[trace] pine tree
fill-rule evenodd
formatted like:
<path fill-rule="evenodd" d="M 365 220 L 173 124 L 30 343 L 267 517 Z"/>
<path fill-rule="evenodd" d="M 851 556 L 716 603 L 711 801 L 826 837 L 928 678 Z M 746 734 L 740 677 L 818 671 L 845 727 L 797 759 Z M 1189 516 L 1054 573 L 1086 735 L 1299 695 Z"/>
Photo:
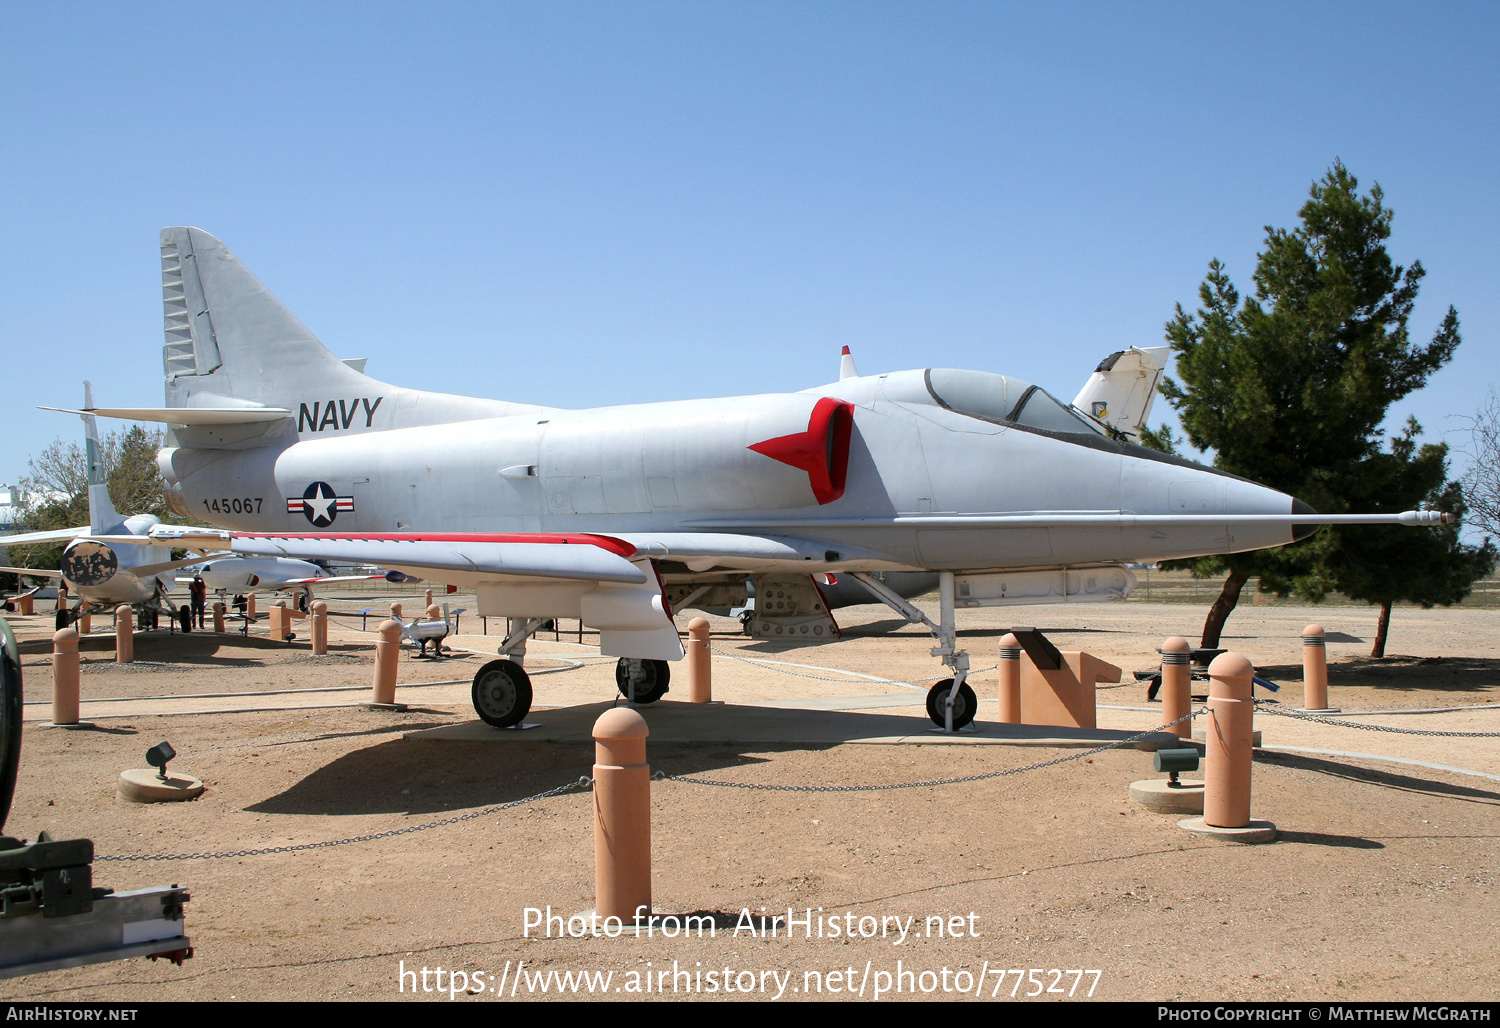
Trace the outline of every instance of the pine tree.
<path fill-rule="evenodd" d="M 1200 451 L 1213 451 L 1215 467 L 1284 491 L 1328 513 L 1352 511 L 1369 460 L 1380 455 L 1380 427 L 1392 403 L 1424 385 L 1429 376 L 1449 361 L 1460 340 L 1457 314 L 1451 307 L 1427 346 L 1412 343 L 1407 325 L 1424 271 L 1416 261 L 1407 269 L 1394 264 L 1386 248 L 1392 217 L 1378 185 L 1361 196 L 1356 178 L 1336 162 L 1299 211 L 1300 225 L 1292 230 L 1270 228 L 1254 274 L 1255 296 L 1243 300 L 1217 259 L 1199 290 L 1201 309 L 1190 315 L 1179 305 L 1165 332 L 1176 357 L 1176 378 L 1165 379 L 1160 389 L 1177 411 L 1189 443 Z M 1256 575 L 1284 581 L 1310 570 L 1307 543 L 1282 549 L 1204 558 L 1192 564 L 1199 577 L 1227 573 L 1223 589 L 1205 620 L 1202 645 L 1214 647 L 1247 579 Z"/>
<path fill-rule="evenodd" d="M 1465 546 L 1459 539 L 1466 508 L 1463 487 L 1449 480 L 1446 444 L 1416 445 L 1421 426 L 1411 418 L 1402 434 L 1391 440 L 1389 451 L 1364 460 L 1358 485 L 1364 495 L 1351 498 L 1362 511 L 1389 514 L 1422 506 L 1454 515 L 1452 522 L 1433 529 L 1415 530 L 1399 526 L 1328 527 L 1306 546 L 1304 565 L 1289 576 L 1274 570 L 1262 576 L 1262 588 L 1284 594 L 1291 591 L 1315 603 L 1332 591 L 1381 606 L 1381 611 L 1370 657 L 1384 657 L 1393 604 L 1406 601 L 1425 607 L 1456 604 L 1468 595 L 1474 582 L 1493 570 L 1498 553 L 1487 538 L 1480 546 Z"/>

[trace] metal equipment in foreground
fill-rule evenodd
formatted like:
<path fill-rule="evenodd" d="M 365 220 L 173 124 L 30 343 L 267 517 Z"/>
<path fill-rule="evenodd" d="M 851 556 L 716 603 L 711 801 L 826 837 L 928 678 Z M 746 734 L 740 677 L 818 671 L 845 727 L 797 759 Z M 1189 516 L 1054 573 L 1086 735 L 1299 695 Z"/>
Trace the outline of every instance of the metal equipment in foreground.
<path fill-rule="evenodd" d="M 194 954 L 185 931 L 184 908 L 190 894 L 176 884 L 119 892 L 92 884 L 93 843 L 90 839 L 54 840 L 44 831 L 34 843 L 0 835 L 0 978 L 141 956 L 168 959 L 179 965 Z M 15 641 L 8 625 L 0 618 L 0 767 L 0 828 L 5 824 L 13 797 L 20 752 L 22 717 L 22 679 Z"/>

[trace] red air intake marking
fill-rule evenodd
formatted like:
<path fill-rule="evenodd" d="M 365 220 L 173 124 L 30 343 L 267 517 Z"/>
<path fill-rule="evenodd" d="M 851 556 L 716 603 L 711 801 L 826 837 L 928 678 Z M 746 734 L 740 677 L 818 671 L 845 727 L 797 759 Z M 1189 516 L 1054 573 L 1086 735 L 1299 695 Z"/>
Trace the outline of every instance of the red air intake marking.
<path fill-rule="evenodd" d="M 836 501 L 844 492 L 853 419 L 853 404 L 830 397 L 819 399 L 812 412 L 807 431 L 771 439 L 749 446 L 751 450 L 807 472 L 814 496 L 820 505 Z"/>

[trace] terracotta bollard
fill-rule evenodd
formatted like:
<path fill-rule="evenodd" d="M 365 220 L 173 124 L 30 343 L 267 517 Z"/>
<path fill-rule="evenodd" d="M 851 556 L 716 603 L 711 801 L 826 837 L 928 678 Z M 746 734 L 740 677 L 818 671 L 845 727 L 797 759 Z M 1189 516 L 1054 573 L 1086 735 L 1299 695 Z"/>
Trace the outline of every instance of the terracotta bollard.
<path fill-rule="evenodd" d="M 133 646 L 133 612 L 131 606 L 122 604 L 115 609 L 116 663 L 132 663 L 134 659 Z"/>
<path fill-rule="evenodd" d="M 647 722 L 634 708 L 618 707 L 605 712 L 593 725 L 596 753 L 593 769 L 594 831 L 596 874 L 596 915 L 601 919 L 617 917 L 623 925 L 637 925 L 650 916 L 652 899 L 650 843 L 650 771 L 646 755 Z"/>
<path fill-rule="evenodd" d="M 376 651 L 372 687 L 372 704 L 394 705 L 398 669 L 401 629 L 401 625 L 393 620 L 387 620 L 378 627 L 379 640 L 375 644 Z"/>
<path fill-rule="evenodd" d="M 390 613 L 391 619 L 399 621 L 402 620 L 402 604 L 399 602 L 392 602 L 390 605 Z"/>
<path fill-rule="evenodd" d="M 226 615 L 225 606 L 222 601 L 217 601 L 212 605 L 213 623 L 213 632 L 221 634 L 225 632 L 225 619 Z"/>
<path fill-rule="evenodd" d="M 1252 687 L 1253 667 L 1244 656 L 1230 652 L 1216 657 L 1209 667 L 1211 681 L 1205 727 L 1206 788 L 1204 818 L 1208 825 L 1224 828 L 1244 828 L 1250 823 L 1253 714 Z"/>
<path fill-rule="evenodd" d="M 16 601 L 17 613 L 23 616 L 29 616 L 33 614 L 34 610 L 34 597 L 29 594 L 18 597 Z"/>
<path fill-rule="evenodd" d="M 53 636 L 52 681 L 52 723 L 58 725 L 75 725 L 79 723 L 80 683 L 79 633 L 73 628 L 65 628 L 55 632 Z"/>
<path fill-rule="evenodd" d="M 434 605 L 434 598 L 432 589 L 429 588 L 425 590 L 424 599 L 424 608 L 431 609 Z"/>
<path fill-rule="evenodd" d="M 1189 714 L 1191 698 L 1191 646 L 1187 640 L 1181 637 L 1171 637 L 1163 642 L 1160 651 L 1162 659 L 1160 696 L 1163 707 L 1162 719 L 1165 724 Z M 1192 721 L 1184 721 L 1166 730 L 1185 739 L 1191 738 Z"/>
<path fill-rule="evenodd" d="M 252 621 L 256 618 L 257 608 L 257 598 L 255 593 L 249 593 L 246 598 L 246 614 L 247 620 Z"/>
<path fill-rule="evenodd" d="M 688 701 L 692 703 L 709 703 L 712 699 L 711 670 L 711 656 L 709 648 L 710 624 L 705 618 L 695 617 L 688 623 L 688 640 L 686 644 L 686 663 L 688 675 Z"/>
<path fill-rule="evenodd" d="M 1015 634 L 1007 634 L 999 640 L 998 690 L 999 710 L 999 723 L 1022 724 L 1021 705 L 1021 660 L 1022 648 Z"/>
<path fill-rule="evenodd" d="M 322 655 L 327 653 L 328 647 L 328 607 L 326 602 L 319 600 L 312 603 L 311 644 L 311 652 L 315 655 Z"/>
<path fill-rule="evenodd" d="M 1320 712 L 1333 712 L 1328 705 L 1328 679 L 1325 629 L 1320 625 L 1312 624 L 1305 627 L 1302 634 L 1304 673 L 1304 710 Z"/>
<path fill-rule="evenodd" d="M 1254 670 L 1248 659 L 1238 653 L 1226 652 L 1214 659 L 1209 668 L 1211 680 L 1205 726 L 1205 779 L 1203 816 L 1179 822 L 1179 826 L 1193 833 L 1241 843 L 1271 842 L 1279 835 L 1274 824 L 1250 817 L 1253 722 L 1252 678 Z"/>
<path fill-rule="evenodd" d="M 87 635 L 91 633 L 92 629 L 92 618 L 91 613 L 85 613 L 78 619 L 77 626 L 81 635 Z"/>

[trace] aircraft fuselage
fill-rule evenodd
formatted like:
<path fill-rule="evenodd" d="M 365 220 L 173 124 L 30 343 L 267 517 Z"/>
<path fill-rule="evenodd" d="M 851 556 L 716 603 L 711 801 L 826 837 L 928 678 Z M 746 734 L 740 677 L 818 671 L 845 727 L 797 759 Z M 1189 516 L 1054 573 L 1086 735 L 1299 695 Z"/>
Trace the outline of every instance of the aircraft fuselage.
<path fill-rule="evenodd" d="M 426 531 L 517 533 L 784 533 L 827 545 L 826 565 L 848 570 L 971 570 L 1143 561 L 1269 547 L 1293 541 L 1288 524 L 1216 524 L 1214 513 L 1288 515 L 1293 499 L 1278 491 L 1086 431 L 1028 426 L 975 416 L 938 398 L 933 373 L 914 371 L 851 379 L 805 392 L 528 413 L 381 430 L 366 428 L 363 405 L 347 420 L 301 418 L 295 438 L 249 449 L 164 449 L 159 461 L 180 512 L 232 530 L 285 533 Z M 1189 525 L 975 527 L 962 523 L 976 515 L 1099 513 L 1195 516 Z"/>

